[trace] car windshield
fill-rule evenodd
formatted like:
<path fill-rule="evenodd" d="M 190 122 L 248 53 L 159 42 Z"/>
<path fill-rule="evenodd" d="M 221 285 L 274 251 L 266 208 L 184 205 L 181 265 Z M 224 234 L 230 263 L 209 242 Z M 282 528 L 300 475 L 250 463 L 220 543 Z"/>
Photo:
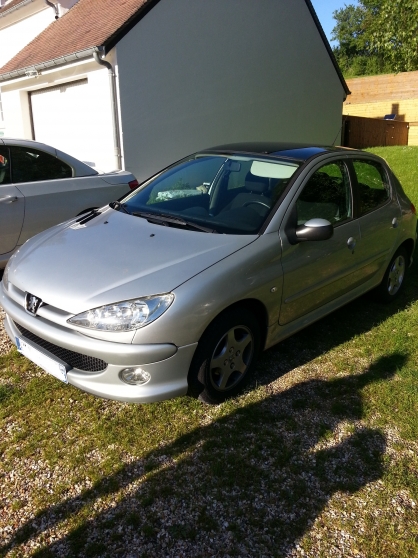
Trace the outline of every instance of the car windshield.
<path fill-rule="evenodd" d="M 133 215 L 169 226 L 179 226 L 207 232 L 216 232 L 230 234 L 257 234 L 297 168 L 300 164 L 289 161 L 239 155 L 197 154 L 187 160 L 182 161 L 148 181 L 123 200 L 121 204 L 111 206 L 117 209 L 121 209 Z"/>

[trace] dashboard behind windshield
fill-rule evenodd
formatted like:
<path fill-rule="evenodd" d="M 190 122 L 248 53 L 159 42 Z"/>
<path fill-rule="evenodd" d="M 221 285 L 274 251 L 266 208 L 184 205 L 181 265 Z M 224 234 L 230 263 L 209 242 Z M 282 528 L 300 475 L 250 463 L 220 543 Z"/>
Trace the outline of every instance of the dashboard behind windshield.
<path fill-rule="evenodd" d="M 130 214 L 141 213 L 165 215 L 180 217 L 185 221 L 194 223 L 207 227 L 216 232 L 230 234 L 254 234 L 258 233 L 271 210 L 287 185 L 291 177 L 300 165 L 296 163 L 235 155 L 231 156 L 204 154 L 198 154 L 187 160 L 180 162 L 146 183 L 123 200 L 123 206 Z"/>

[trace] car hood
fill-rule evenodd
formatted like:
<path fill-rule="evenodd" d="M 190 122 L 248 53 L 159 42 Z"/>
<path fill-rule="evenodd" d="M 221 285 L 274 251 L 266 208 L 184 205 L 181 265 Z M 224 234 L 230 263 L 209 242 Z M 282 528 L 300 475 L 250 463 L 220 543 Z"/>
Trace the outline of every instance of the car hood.
<path fill-rule="evenodd" d="M 169 292 L 192 277 L 255 240 L 257 236 L 214 234 L 174 228 L 150 223 L 143 218 L 135 217 L 107 208 L 102 214 L 81 225 L 75 221 L 53 227 L 29 240 L 15 255 L 9 270 L 9 279 L 18 288 L 36 295 L 48 304 L 74 314 L 102 305 L 133 298 Z"/>

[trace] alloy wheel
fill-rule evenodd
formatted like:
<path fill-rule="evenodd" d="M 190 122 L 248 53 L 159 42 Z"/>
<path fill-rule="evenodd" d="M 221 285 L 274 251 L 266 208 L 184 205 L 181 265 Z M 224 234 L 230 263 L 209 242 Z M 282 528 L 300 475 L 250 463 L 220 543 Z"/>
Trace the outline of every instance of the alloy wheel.
<path fill-rule="evenodd" d="M 239 383 L 246 373 L 251 363 L 254 352 L 254 339 L 250 329 L 243 325 L 238 325 L 231 328 L 219 341 L 211 358 L 209 374 L 211 383 L 214 388 L 219 391 L 227 391 L 231 389 Z"/>
<path fill-rule="evenodd" d="M 405 272 L 405 259 L 402 254 L 399 254 L 394 260 L 390 269 L 388 277 L 388 284 L 387 282 L 388 293 L 392 296 L 396 294 L 399 290 L 402 284 L 404 278 Z"/>

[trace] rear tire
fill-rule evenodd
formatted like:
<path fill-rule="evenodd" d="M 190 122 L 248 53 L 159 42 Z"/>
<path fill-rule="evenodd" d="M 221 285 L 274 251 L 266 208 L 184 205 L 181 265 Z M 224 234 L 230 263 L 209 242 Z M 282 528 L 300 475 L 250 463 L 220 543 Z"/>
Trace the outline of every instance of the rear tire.
<path fill-rule="evenodd" d="M 408 254 L 405 248 L 400 247 L 391 259 L 382 281 L 376 291 L 377 298 L 384 302 L 389 302 L 395 299 L 403 289 L 406 274 L 409 260 Z"/>
<path fill-rule="evenodd" d="M 237 309 L 226 312 L 215 319 L 205 332 L 199 342 L 189 372 L 189 393 L 207 403 L 214 404 L 221 403 L 241 391 L 251 377 L 260 348 L 260 330 L 257 320 L 252 314 L 241 309 Z"/>

